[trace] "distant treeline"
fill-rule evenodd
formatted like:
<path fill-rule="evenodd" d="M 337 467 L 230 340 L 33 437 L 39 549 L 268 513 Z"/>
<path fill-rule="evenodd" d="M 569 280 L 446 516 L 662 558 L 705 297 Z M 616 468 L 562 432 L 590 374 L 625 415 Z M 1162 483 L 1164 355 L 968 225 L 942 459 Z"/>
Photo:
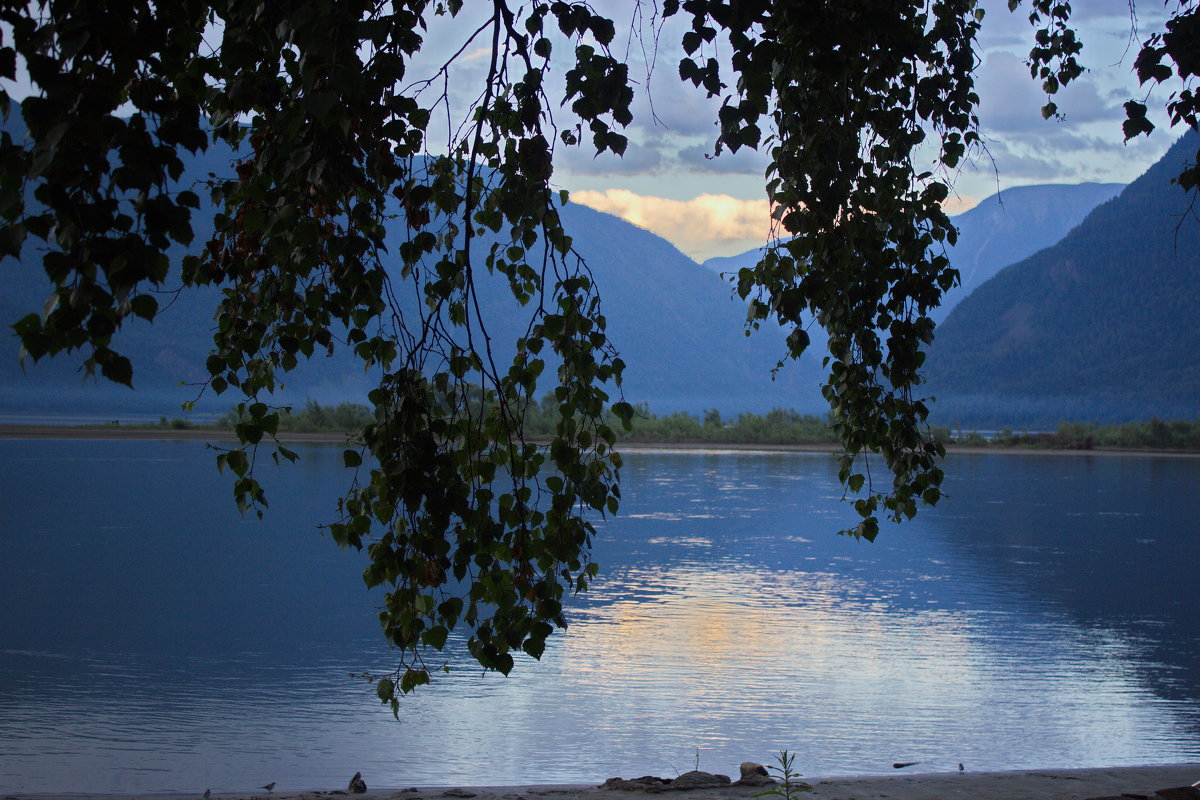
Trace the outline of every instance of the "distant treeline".
<path fill-rule="evenodd" d="M 777 408 L 764 415 L 745 413 L 725 419 L 718 410 L 708 410 L 698 417 L 683 411 L 659 416 L 643 405 L 636 407 L 632 432 L 625 432 L 616 417 L 611 415 L 608 423 L 623 441 L 656 442 L 698 442 L 764 444 L 802 444 L 834 441 L 828 422 L 814 416 Z M 280 432 L 354 432 L 375 421 L 373 411 L 363 404 L 345 403 L 334 406 L 323 406 L 310 399 L 298 410 L 280 410 Z M 525 421 L 525 434 L 532 438 L 552 438 L 559 417 L 555 401 L 548 395 L 538 404 L 530 406 Z M 223 429 L 232 429 L 240 421 L 234 409 L 218 420 L 216 427 Z M 163 427 L 195 427 L 184 420 L 164 420 L 159 423 Z"/>
<path fill-rule="evenodd" d="M 984 445 L 996 447 L 1015 447 L 1069 449 L 1148 449 L 1200 451 L 1200 420 L 1162 420 L 1152 417 L 1149 421 L 1107 425 L 1079 422 L 1062 422 L 1054 432 L 1028 433 L 1016 433 L 1006 429 L 989 440 L 976 433 L 961 436 L 953 441 L 966 445 Z"/>
<path fill-rule="evenodd" d="M 776 408 L 763 415 L 748 413 L 726 418 L 716 409 L 705 410 L 699 417 L 683 411 L 658 416 L 643 404 L 635 407 L 631 431 L 625 431 L 614 415 L 607 421 L 622 441 L 665 443 L 764 444 L 805 444 L 830 442 L 835 439 L 828 422 L 812 415 L 803 415 L 793 410 Z M 526 420 L 526 432 L 533 437 L 551 437 L 559 417 L 553 397 L 547 397 L 536 409 L 531 408 Z"/>
<path fill-rule="evenodd" d="M 726 418 L 715 408 L 696 415 L 686 412 L 657 415 L 643 404 L 636 407 L 632 431 L 626 432 L 614 416 L 607 421 L 622 441 L 660 443 L 764 444 L 778 445 L 827 443 L 835 440 L 828 420 L 779 407 L 765 414 L 743 413 Z M 1063 421 L 1054 432 L 1022 433 L 1004 430 L 989 439 L 975 432 L 953 436 L 949 427 L 935 427 L 930 430 L 935 439 L 950 444 L 1006 448 L 1200 450 L 1200 421 L 1150 419 L 1149 421 L 1110 425 Z M 325 407 L 309 399 L 301 409 L 280 413 L 280 432 L 355 432 L 375 420 L 371 408 L 354 402 Z M 556 403 L 550 394 L 527 410 L 525 433 L 531 438 L 552 438 L 559 417 Z M 218 421 L 217 428 L 231 429 L 238 421 L 236 411 L 231 411 Z M 181 419 L 168 421 L 164 418 L 159 425 L 176 428 L 195 427 Z"/>
<path fill-rule="evenodd" d="M 367 405 L 353 403 L 342 403 L 335 406 L 323 406 L 309 398 L 301 409 L 280 409 L 279 432 L 342 432 L 351 433 L 359 431 L 367 425 L 375 421 L 374 413 Z M 217 423 L 217 428 L 232 429 L 239 421 L 238 413 L 235 408 L 219 419 Z"/>

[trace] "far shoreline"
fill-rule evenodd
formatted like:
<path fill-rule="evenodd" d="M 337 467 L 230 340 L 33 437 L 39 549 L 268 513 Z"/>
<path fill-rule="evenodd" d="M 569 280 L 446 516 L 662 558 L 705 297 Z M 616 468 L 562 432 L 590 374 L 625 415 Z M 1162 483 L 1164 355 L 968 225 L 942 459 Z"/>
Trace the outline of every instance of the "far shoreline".
<path fill-rule="evenodd" d="M 236 438 L 232 430 L 215 428 L 132 427 L 95 425 L 78 426 L 58 425 L 0 425 L 0 440 L 70 440 L 235 442 Z M 685 453 L 709 452 L 714 453 L 814 453 L 837 454 L 840 450 L 836 442 L 779 444 L 765 443 L 733 443 L 686 440 L 670 442 L 626 441 L 618 443 L 617 450 L 625 452 L 646 452 L 661 451 Z M 1162 449 L 1091 449 L 996 447 L 947 444 L 947 455 L 1018 455 L 1074 457 L 1157 457 L 1191 459 L 1200 458 L 1200 452 Z M 355 433 L 334 431 L 302 432 L 281 432 L 280 442 L 324 444 L 352 444 Z"/>

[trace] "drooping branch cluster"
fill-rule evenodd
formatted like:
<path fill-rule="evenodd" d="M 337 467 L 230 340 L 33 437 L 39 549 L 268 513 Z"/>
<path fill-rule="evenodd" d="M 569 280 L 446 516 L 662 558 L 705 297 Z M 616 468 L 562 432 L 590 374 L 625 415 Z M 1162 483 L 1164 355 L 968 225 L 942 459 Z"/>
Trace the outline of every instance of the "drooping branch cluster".
<path fill-rule="evenodd" d="M 565 75 L 565 95 L 596 149 L 622 151 L 632 95 L 622 64 L 607 51 L 614 25 L 578 3 L 495 4 L 479 33 L 491 40 L 483 91 L 449 141 L 430 143 L 430 108 L 422 106 L 407 73 L 431 16 L 459 13 L 461 4 L 417 2 L 134 2 L 52 3 L 5 11 L 12 33 L 0 61 L 10 79 L 19 60 L 40 92 L 20 103 L 29 136 L 4 135 L 5 244 L 14 256 L 31 236 L 49 245 L 42 263 L 54 286 L 50 313 L 25 317 L 17 326 L 29 357 L 82 349 L 105 376 L 129 385 L 133 366 L 112 347 L 112 337 L 127 315 L 155 316 L 154 289 L 168 284 L 221 287 L 207 389 L 244 395 L 237 432 L 245 446 L 218 455 L 218 466 L 232 470 L 239 507 L 261 511 L 267 500 L 254 472 L 256 447 L 274 440 L 279 418 L 269 399 L 284 374 L 312 356 L 348 348 L 379 381 L 370 395 L 377 419 L 346 454 L 346 464 L 365 473 L 342 502 L 332 534 L 340 544 L 369 548 L 368 584 L 390 586 L 380 622 L 403 656 L 395 679 L 379 684 L 385 702 L 429 678 L 414 659 L 422 646 L 441 647 L 457 628 L 482 666 L 508 672 L 514 648 L 539 656 L 552 629 L 563 626 L 563 593 L 584 589 L 596 570 L 588 557 L 594 514 L 613 513 L 619 497 L 615 435 L 605 422 L 610 407 L 627 421 L 633 410 L 618 397 L 622 366 L 607 338 L 596 286 L 558 220 L 559 195 L 550 188 L 553 142 L 578 140 L 575 131 L 555 136 L 545 80 L 553 38 L 575 48 L 575 66 Z M 173 265 L 169 248 L 192 243 L 188 210 L 200 206 L 198 193 L 178 186 L 185 150 L 195 153 L 219 143 L 234 155 L 230 174 L 211 183 L 214 235 Z M 481 300 L 483 282 L 505 283 L 528 324 L 520 341 L 495 348 Z M 521 419 L 549 365 L 560 419 L 549 448 L 525 442 Z M 292 459 L 295 453 L 278 444 L 274 456 Z"/>
<path fill-rule="evenodd" d="M 958 278 L 944 253 L 957 234 L 941 206 L 951 190 L 948 177 L 977 139 L 974 48 L 981 17 L 971 0 L 924 3 L 724 3 L 692 0 L 667 4 L 667 11 L 691 14 L 692 28 L 683 44 L 697 55 L 681 64 L 680 75 L 713 94 L 724 94 L 717 148 L 770 147 L 767 189 L 780 239 L 755 268 L 740 271 L 738 293 L 751 300 L 752 324 L 772 317 L 790 329 L 790 355 L 797 358 L 810 343 L 806 327 L 814 321 L 828 332 L 828 379 L 824 389 L 844 451 L 840 477 L 853 492 L 865 486 L 858 455 L 871 451 L 882 453 L 893 478 L 888 491 L 871 491 L 854 503 L 863 520 L 851 533 L 873 539 L 877 531 L 876 512 L 881 504 L 895 517 L 914 515 L 918 501 L 937 502 L 942 474 L 935 461 L 943 452 L 924 426 L 929 407 L 918 393 L 924 346 L 932 341 L 934 324 L 927 314 Z M 728 39 L 733 77 L 722 78 L 718 60 L 702 58 L 703 43 L 715 41 L 720 33 Z"/>

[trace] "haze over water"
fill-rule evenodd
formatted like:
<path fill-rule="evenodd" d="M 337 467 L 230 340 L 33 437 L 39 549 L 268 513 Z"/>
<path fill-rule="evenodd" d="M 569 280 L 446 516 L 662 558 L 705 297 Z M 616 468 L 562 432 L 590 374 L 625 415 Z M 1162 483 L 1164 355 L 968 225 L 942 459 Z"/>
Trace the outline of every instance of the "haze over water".
<path fill-rule="evenodd" d="M 454 669 L 403 702 L 397 723 L 358 673 L 388 669 L 392 660 L 373 616 L 381 597 L 362 588 L 362 555 L 340 551 L 313 526 L 330 518 L 346 476 L 337 447 L 303 447 L 301 463 L 272 476 L 266 521 L 239 518 L 210 452 L 191 442 L 6 442 L 0 448 L 0 790 L 11 792 L 233 791 L 277 781 L 279 790 L 340 788 L 360 769 L 370 786 L 581 782 L 700 769 L 730 773 L 742 759 L 767 762 L 778 749 L 794 750 L 806 776 L 890 772 L 893 761 L 920 761 L 924 770 L 1092 766 L 1200 760 L 1200 633 L 1193 586 L 1200 545 L 1193 505 L 1200 482 L 1200 459 L 956 455 L 947 462 L 949 501 L 903 527 L 886 526 L 874 545 L 832 535 L 850 520 L 829 457 L 808 454 L 632 453 L 624 470 L 622 514 L 600 525 L 601 580 L 574 604 L 567 633 L 554 637 L 541 663 L 519 657 L 513 676 L 481 675 L 457 648 L 447 657 Z"/>

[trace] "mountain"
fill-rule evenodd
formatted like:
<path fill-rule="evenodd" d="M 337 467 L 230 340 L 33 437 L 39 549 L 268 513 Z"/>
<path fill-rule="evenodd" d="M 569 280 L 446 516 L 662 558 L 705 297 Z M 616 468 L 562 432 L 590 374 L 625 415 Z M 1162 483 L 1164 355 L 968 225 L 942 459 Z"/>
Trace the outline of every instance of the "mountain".
<path fill-rule="evenodd" d="M 1124 186 L 1120 184 L 1085 183 L 1076 185 L 1039 185 L 1011 188 L 990 196 L 971 209 L 951 218 L 959 230 L 958 242 L 950 252 L 952 263 L 960 272 L 960 285 L 947 292 L 941 306 L 930 315 L 939 324 L 955 305 L 999 270 L 1057 242 L 1084 219 L 1093 208 L 1115 196 Z M 753 267 L 760 258 L 761 248 L 733 256 L 708 259 L 702 265 L 718 273 L 735 274 L 744 267 Z"/>
<path fill-rule="evenodd" d="M 1179 140 L 1158 163 L 1113 199 L 1099 206 L 1060 242 L 998 272 L 954 308 L 939 330 L 927 364 L 931 392 L 938 396 L 937 413 L 939 419 L 973 425 L 1047 426 L 1066 419 L 1117 421 L 1161 417 L 1195 417 L 1200 411 L 1200 221 L 1195 214 L 1195 197 L 1170 182 L 1200 150 L 1200 135 L 1192 131 Z"/>
<path fill-rule="evenodd" d="M 764 329 L 746 337 L 744 305 L 732 295 L 728 285 L 663 239 L 614 216 L 575 204 L 563 208 L 564 224 L 595 273 L 610 334 L 626 362 L 627 395 L 632 399 L 646 398 L 654 410 L 718 408 L 727 413 L 742 411 L 764 412 L 778 406 L 793 407 L 805 413 L 826 414 L 827 407 L 819 392 L 822 371 L 819 356 L 807 355 L 798 362 L 789 362 L 774 381 L 769 374 L 786 352 L 783 331 Z"/>
<path fill-rule="evenodd" d="M 1056 243 L 1081 222 L 1096 207 L 1114 197 L 1125 187 L 1121 184 L 1105 183 L 1084 183 L 1076 185 L 1036 185 L 1011 188 L 990 196 L 971 209 L 952 218 L 959 231 L 959 240 L 951 252 L 952 263 L 960 271 L 960 285 L 950 291 L 933 317 L 939 323 L 947 317 L 954 306 L 1003 268 Z"/>
<path fill-rule="evenodd" d="M 180 385 L 204 380 L 206 372 L 204 365 L 213 326 L 212 314 L 220 291 L 209 286 L 175 297 L 171 291 L 179 282 L 169 282 L 158 295 L 160 314 L 153 324 L 137 318 L 129 320 L 115 339 L 116 347 L 134 361 L 136 392 L 103 380 L 90 379 L 85 382 L 77 367 L 84 357 L 76 352 L 22 365 L 18 359 L 19 342 L 8 326 L 27 313 L 40 311 L 50 292 L 50 284 L 41 267 L 41 252 L 28 242 L 20 260 L 0 259 L 0 278 L 6 290 L 0 294 L 0 379 L 0 417 L 79 415 L 86 418 L 132 413 L 140 417 L 178 414 L 181 402 L 195 398 L 197 390 Z M 191 188 L 211 174 L 232 175 L 233 152 L 219 141 L 202 154 L 184 159 L 185 171 L 178 182 L 179 188 Z M 195 250 L 212 235 L 212 209 L 206 191 L 199 191 L 203 208 L 192 216 Z M 17 142 L 25 138 L 20 114 L 13 113 L 3 124 Z M 181 247 L 170 251 L 175 264 L 185 251 Z M 222 413 L 233 401 L 220 403 Z"/>
<path fill-rule="evenodd" d="M 646 403 L 657 412 L 718 407 L 724 412 L 765 411 L 779 405 L 819 414 L 826 411 L 818 391 L 819 367 L 815 356 L 790 364 L 774 382 L 769 372 L 786 350 L 779 331 L 763 331 L 749 338 L 744 335 L 745 306 L 732 300 L 727 284 L 657 236 L 613 216 L 570 203 L 561 212 L 577 251 L 586 259 L 599 288 L 610 337 L 627 365 L 624 387 L 626 400 Z M 17 361 L 18 342 L 10 333 L 0 365 L 0 418 L 82 415 L 95 419 L 129 419 L 177 415 L 180 404 L 197 396 L 214 325 L 212 315 L 220 290 L 207 287 L 160 297 L 161 311 L 152 324 L 136 319 L 120 332 L 113 346 L 133 360 L 135 391 L 103 381 L 83 381 L 76 370 L 81 356 L 63 355 L 21 368 Z M 280 402 L 301 402 L 308 396 L 322 403 L 363 402 L 373 383 L 355 360 L 338 350 L 330 357 L 320 355 L 283 377 Z M 0 296 L 0 318 L 7 327 L 26 313 L 40 310 L 50 290 L 37 253 L 27 252 L 22 261 L 7 260 L 0 265 L 0 277 L 7 289 Z M 520 309 L 501 280 L 482 281 L 482 306 L 500 359 L 526 328 L 530 311 Z M 232 152 L 218 145 L 188 162 L 184 183 L 201 179 L 209 173 L 231 175 Z M 202 397 L 198 412 L 221 414 L 239 399 L 231 394 L 215 398 L 210 391 Z M 211 207 L 195 214 L 196 248 L 211 236 Z M 419 298 L 414 294 L 399 301 L 412 310 Z M 404 230 L 397 229 L 389 238 L 395 243 Z"/>

